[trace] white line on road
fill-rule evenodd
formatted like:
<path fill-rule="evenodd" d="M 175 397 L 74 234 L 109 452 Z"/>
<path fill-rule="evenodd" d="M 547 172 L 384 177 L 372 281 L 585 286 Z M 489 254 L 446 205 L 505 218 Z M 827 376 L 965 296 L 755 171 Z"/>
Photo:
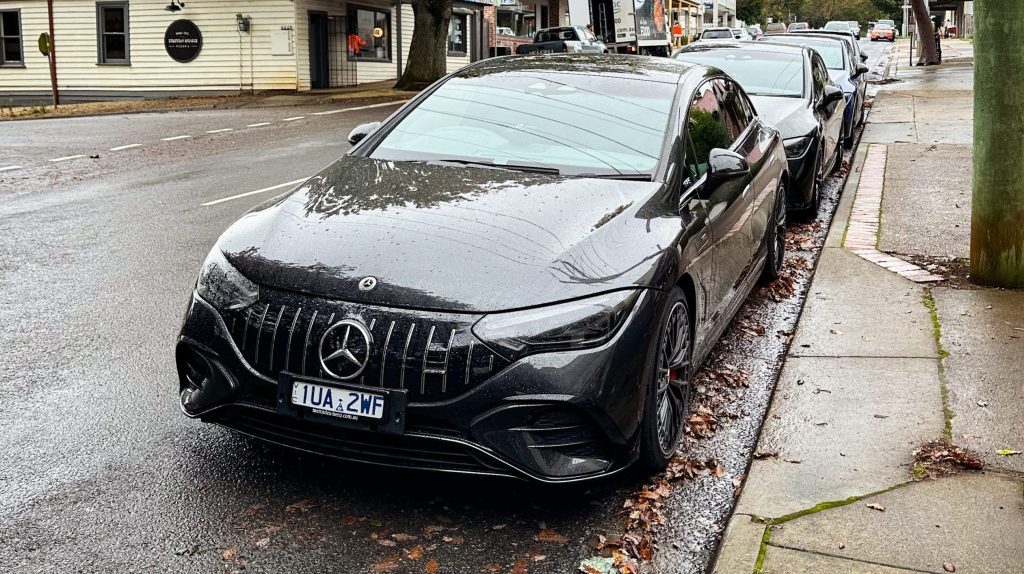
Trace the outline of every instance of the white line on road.
<path fill-rule="evenodd" d="M 69 160 L 82 158 L 86 157 L 84 154 L 82 155 L 75 155 L 55 158 L 48 160 L 51 162 L 60 162 Z"/>
<path fill-rule="evenodd" d="M 14 165 L 10 166 L 0 167 L 0 172 L 8 171 L 22 168 L 22 166 Z"/>
<path fill-rule="evenodd" d="M 143 144 L 127 144 L 129 145 L 117 146 L 119 147 L 110 148 L 109 151 L 119 151 L 139 147 Z"/>
<path fill-rule="evenodd" d="M 201 206 L 210 206 L 229 201 L 261 193 L 291 186 L 294 186 L 307 180 L 309 178 L 302 178 L 296 180 L 268 187 L 227 197 L 211 201 L 201 204 Z"/>
<path fill-rule="evenodd" d="M 298 116 L 294 117 L 291 117 L 282 119 L 281 121 L 288 122 L 299 120 L 305 118 L 305 116 Z"/>
<path fill-rule="evenodd" d="M 221 133 L 226 132 L 233 131 L 233 128 L 223 128 L 221 129 L 209 130 L 205 133 L 212 134 Z"/>
<path fill-rule="evenodd" d="M 389 102 L 369 105 L 356 107 L 333 110 L 312 113 L 314 115 L 330 115 L 339 113 L 384 107 L 393 106 L 406 103 L 410 100 L 401 100 L 399 101 Z"/>
<path fill-rule="evenodd" d="M 256 123 L 247 125 L 246 127 L 260 127 L 264 126 L 271 125 L 271 122 L 263 122 L 259 123 Z"/>
<path fill-rule="evenodd" d="M 186 139 L 192 137 L 189 135 L 180 135 L 178 136 L 169 137 L 165 138 L 161 138 L 161 141 L 172 141 Z"/>

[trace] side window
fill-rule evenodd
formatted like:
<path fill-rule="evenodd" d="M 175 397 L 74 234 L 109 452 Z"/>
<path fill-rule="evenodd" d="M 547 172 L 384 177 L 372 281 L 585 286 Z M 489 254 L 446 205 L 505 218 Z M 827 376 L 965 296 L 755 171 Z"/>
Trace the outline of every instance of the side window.
<path fill-rule="evenodd" d="M 730 143 L 739 140 L 750 121 L 741 101 L 742 93 L 738 86 L 730 80 L 716 79 L 714 81 L 721 109 L 727 137 Z"/>
<path fill-rule="evenodd" d="M 103 64 L 129 65 L 129 41 L 128 2 L 102 2 L 97 4 L 98 62 Z"/>
<path fill-rule="evenodd" d="M 687 132 L 689 144 L 688 157 L 692 157 L 693 171 L 698 178 L 706 173 L 711 149 L 719 148 L 729 149 L 731 141 L 728 137 L 723 119 L 723 114 L 714 87 L 715 79 L 704 83 L 696 91 L 689 110 Z"/>
<path fill-rule="evenodd" d="M 829 76 L 822 60 L 818 54 L 814 54 L 812 60 L 812 75 L 814 94 L 814 100 L 818 102 L 823 96 L 824 87 L 829 83 Z"/>
<path fill-rule="evenodd" d="M 0 13 L 0 66 L 18 66 L 23 65 L 22 35 L 20 17 L 20 10 L 2 10 Z"/>

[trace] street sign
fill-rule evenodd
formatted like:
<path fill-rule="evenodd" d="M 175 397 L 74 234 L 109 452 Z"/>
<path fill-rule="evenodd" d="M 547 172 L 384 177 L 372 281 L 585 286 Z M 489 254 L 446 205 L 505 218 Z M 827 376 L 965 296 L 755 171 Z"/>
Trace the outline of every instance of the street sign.
<path fill-rule="evenodd" d="M 49 37 L 48 33 L 44 32 L 38 37 L 38 48 L 41 54 L 45 56 L 49 56 L 50 49 L 49 48 Z"/>
<path fill-rule="evenodd" d="M 198 56 L 202 48 L 202 35 L 198 27 L 190 20 L 182 19 L 172 22 L 167 28 L 164 39 L 166 51 L 171 58 L 178 62 L 185 63 L 190 62 Z"/>

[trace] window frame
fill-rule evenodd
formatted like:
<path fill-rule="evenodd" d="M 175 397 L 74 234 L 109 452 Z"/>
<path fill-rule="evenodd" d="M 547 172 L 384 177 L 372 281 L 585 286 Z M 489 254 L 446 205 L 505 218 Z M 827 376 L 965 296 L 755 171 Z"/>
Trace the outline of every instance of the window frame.
<path fill-rule="evenodd" d="M 8 34 L 3 28 L 2 19 L 0 19 L 0 67 L 13 68 L 25 68 L 25 60 L 23 26 L 20 7 L 14 9 L 4 9 L 0 10 L 0 15 L 7 13 L 16 13 L 18 20 L 18 26 L 17 35 Z M 8 61 L 5 57 L 4 43 L 6 39 L 18 37 L 21 59 Z"/>
<path fill-rule="evenodd" d="M 129 1 L 102 1 L 96 3 L 97 62 L 101 66 L 131 66 L 130 47 L 130 32 Z M 124 12 L 124 32 L 105 32 L 104 10 L 111 8 L 121 8 Z M 106 50 L 105 37 L 109 35 L 123 35 L 125 46 L 125 59 L 112 59 L 107 57 Z"/>
<path fill-rule="evenodd" d="M 463 57 L 468 55 L 468 15 L 464 14 L 453 13 L 450 19 L 447 43 L 447 56 L 458 57 Z M 460 19 L 462 28 L 462 50 L 452 50 L 451 34 L 453 23 L 456 19 Z"/>
<path fill-rule="evenodd" d="M 346 3 L 346 58 L 353 62 L 375 62 L 388 63 L 392 62 L 393 56 L 392 33 L 393 24 L 392 19 L 392 13 L 390 8 L 384 8 L 368 6 L 359 4 Z M 385 58 L 356 55 L 349 50 L 347 43 L 347 37 L 354 33 L 358 33 L 358 19 L 357 14 L 359 10 L 386 15 L 386 30 L 385 30 L 387 54 Z"/>
<path fill-rule="evenodd" d="M 738 83 L 725 76 L 718 76 L 713 79 L 715 88 L 713 90 L 719 103 L 719 109 L 722 116 L 722 121 L 726 128 L 726 135 L 731 139 L 729 149 L 734 151 L 744 142 L 753 123 L 753 118 L 742 102 L 736 101 L 730 102 L 727 94 L 732 93 L 735 98 L 743 98 L 744 94 Z M 732 116 L 738 125 L 742 121 L 742 129 L 732 137 L 729 123 L 726 119 L 726 115 Z"/>

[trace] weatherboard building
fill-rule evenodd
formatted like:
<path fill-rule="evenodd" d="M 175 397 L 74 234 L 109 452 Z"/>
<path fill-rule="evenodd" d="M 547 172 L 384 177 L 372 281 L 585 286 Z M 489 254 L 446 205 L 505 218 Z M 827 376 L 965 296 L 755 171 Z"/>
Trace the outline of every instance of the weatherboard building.
<path fill-rule="evenodd" d="M 243 93 L 276 90 L 291 91 L 345 87 L 397 79 L 407 61 L 414 23 L 412 6 L 396 0 L 52 0 L 56 81 L 63 101 L 118 97 L 155 97 Z M 49 32 L 51 24 L 46 0 L 0 0 L 0 106 L 48 99 L 51 94 L 51 69 L 40 36 Z M 495 6 L 486 2 L 455 0 L 448 38 L 448 71 L 486 57 L 494 32 Z"/>

